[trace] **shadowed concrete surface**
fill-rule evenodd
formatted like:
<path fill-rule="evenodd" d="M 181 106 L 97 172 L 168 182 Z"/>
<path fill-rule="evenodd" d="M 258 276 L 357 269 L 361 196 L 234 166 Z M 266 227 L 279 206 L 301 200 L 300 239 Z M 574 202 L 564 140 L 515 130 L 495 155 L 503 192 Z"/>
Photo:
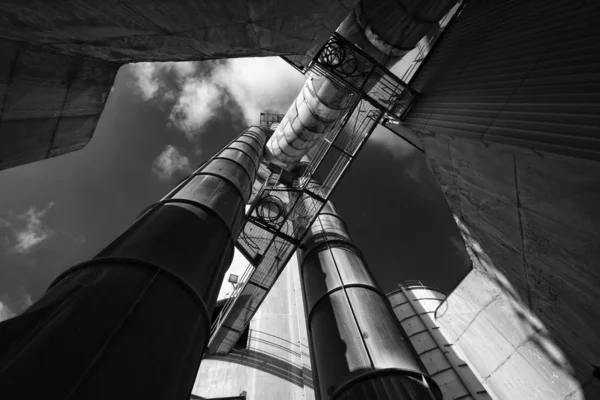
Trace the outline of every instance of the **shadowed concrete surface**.
<path fill-rule="evenodd" d="M 460 226 L 475 268 L 450 296 L 437 316 L 458 347 L 475 346 L 467 358 L 476 366 L 491 393 L 500 381 L 514 383 L 508 398 L 520 398 L 524 390 L 531 390 L 532 398 L 549 399 L 547 392 L 535 390 L 553 379 L 563 380 L 553 394 L 566 399 L 600 398 L 598 380 L 593 377 L 592 365 L 600 365 L 599 257 L 600 191 L 599 153 L 600 93 L 598 20 L 600 4 L 590 1 L 512 1 L 470 0 L 429 57 L 412 83 L 421 94 L 401 128 L 421 139 L 431 167 Z M 300 3 L 277 1 L 251 2 L 271 5 L 252 15 L 236 2 L 201 2 L 203 10 L 190 9 L 187 2 L 70 2 L 1 2 L 0 9 L 1 58 L 0 63 L 0 169 L 49 157 L 84 146 L 91 136 L 119 64 L 135 60 L 185 60 L 239 56 L 288 54 L 306 50 L 318 31 L 352 7 L 336 2 Z M 536 371 L 549 372 L 533 384 L 518 379 L 519 371 L 536 359 L 543 360 Z M 488 351 L 480 335 L 483 331 L 490 344 L 497 340 L 496 352 Z M 181 24 L 164 11 L 166 5 L 178 11 Z M 315 23 L 304 25 L 290 16 L 298 14 Z M 314 32 L 310 39 L 297 36 L 302 29 Z M 512 336 L 512 327 L 522 332 Z M 263 22 L 272 28 L 260 29 Z M 226 374 L 235 374 L 229 365 Z"/>
<path fill-rule="evenodd" d="M 272 56 L 288 54 L 314 54 L 331 35 L 355 4 L 356 0 L 340 1 L 311 0 L 302 2 L 274 0 L 234 0 L 190 1 L 186 0 L 120 1 L 14 1 L 0 2 L 0 133 L 0 170 L 22 164 L 55 156 L 82 148 L 91 139 L 119 66 L 129 62 L 152 61 L 182 61 L 255 56 Z"/>
<path fill-rule="evenodd" d="M 74 151 L 84 147 L 92 136 L 103 109 L 119 65 L 113 62 L 70 55 L 53 53 L 44 47 L 0 38 L 0 169 L 6 168 Z"/>
<path fill-rule="evenodd" d="M 130 0 L 110 0 L 101 2 L 69 0 L 50 2 L 35 0 L 26 2 L 9 0 L 1 2 L 0 11 L 3 15 L 0 30 L 0 37 L 44 46 L 53 53 L 64 53 L 122 63 L 148 61 L 195 60 L 252 56 L 269 56 L 283 54 L 304 54 L 324 35 L 323 41 L 327 40 L 357 1 L 334 1 L 312 0 L 300 2 L 291 2 L 278 0 L 227 0 L 223 1 L 155 0 L 148 1 Z"/>
<path fill-rule="evenodd" d="M 520 398 L 529 389 L 533 398 L 598 398 L 598 379 L 592 376 L 593 366 L 600 364 L 600 310 L 598 303 L 600 292 L 600 234 L 600 170 L 599 157 L 600 117 L 599 32 L 595 27 L 600 10 L 600 4 L 593 2 L 555 1 L 498 2 L 482 0 L 471 0 L 431 54 L 413 83 L 421 94 L 400 130 L 410 130 L 420 136 L 431 168 L 438 180 L 462 232 L 475 269 L 448 298 L 443 318 L 455 331 L 455 340 L 468 342 L 474 354 L 488 359 L 482 377 L 493 387 L 499 378 L 510 383 Z M 499 353 L 487 355 L 480 333 L 488 331 L 477 326 L 490 313 L 499 318 L 489 317 L 498 333 L 485 338 L 498 345 Z M 536 371 L 546 371 L 550 375 L 525 380 L 519 378 L 520 362 L 512 348 L 529 363 L 539 362 Z M 552 364 L 573 378 L 551 396 L 540 389 L 554 380 Z M 515 326 L 528 328 L 519 338 L 500 340 L 497 335 L 510 335 Z M 543 349 L 552 342 L 549 352 Z"/>

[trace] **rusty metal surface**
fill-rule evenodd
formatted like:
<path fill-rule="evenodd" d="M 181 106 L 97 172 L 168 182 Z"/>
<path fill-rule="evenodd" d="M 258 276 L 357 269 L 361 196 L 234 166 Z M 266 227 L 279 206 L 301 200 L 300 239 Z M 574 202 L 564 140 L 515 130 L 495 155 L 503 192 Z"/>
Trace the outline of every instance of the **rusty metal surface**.
<path fill-rule="evenodd" d="M 529 327 L 527 312 L 542 322 L 547 330 L 542 340 L 535 339 L 531 351 L 543 352 L 547 338 L 560 348 L 563 369 L 577 393 L 592 398 L 594 382 L 592 366 L 599 357 L 600 310 L 597 306 L 600 284 L 597 266 L 600 218 L 596 204 L 600 201 L 599 148 L 600 83 L 598 51 L 600 34 L 596 27 L 600 6 L 597 2 L 567 1 L 544 2 L 540 1 L 504 2 L 469 0 L 458 18 L 447 31 L 414 81 L 421 94 L 407 117 L 405 125 L 421 136 L 431 168 L 438 179 L 461 231 L 477 273 L 498 284 L 502 296 L 528 311 L 522 315 L 525 327 Z M 543 364 L 556 359 L 547 353 L 540 361 L 540 374 L 545 374 Z M 513 387 L 537 391 L 534 387 L 521 380 Z M 474 299 L 470 312 L 477 313 L 484 308 Z M 513 367 L 501 370 L 504 379 Z M 462 315 L 454 321 L 467 321 L 468 316 Z M 498 379 L 496 388 L 507 390 Z M 487 368 L 491 357 L 481 363 Z M 484 351 L 473 348 L 474 356 Z M 541 391 L 549 388 L 539 384 Z"/>

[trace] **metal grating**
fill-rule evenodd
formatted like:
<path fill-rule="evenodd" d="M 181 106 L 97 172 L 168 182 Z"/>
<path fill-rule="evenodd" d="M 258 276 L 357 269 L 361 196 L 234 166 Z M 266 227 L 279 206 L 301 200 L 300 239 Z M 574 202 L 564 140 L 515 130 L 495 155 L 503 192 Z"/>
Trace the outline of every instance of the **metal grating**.
<path fill-rule="evenodd" d="M 372 102 L 378 108 L 393 118 L 400 119 L 410 106 L 416 94 L 407 84 L 380 64 L 367 54 L 335 32 L 330 39 L 318 53 L 310 67 L 312 71 L 320 71 L 330 79 L 358 92 L 367 100 Z"/>
<path fill-rule="evenodd" d="M 261 113 L 260 115 L 260 119 L 259 123 L 260 127 L 265 128 L 263 129 L 273 130 L 272 128 L 273 124 L 279 123 L 283 118 L 285 116 L 282 114 L 271 113 L 267 112 L 268 113 Z"/>
<path fill-rule="evenodd" d="M 257 195 L 246 215 L 246 220 L 235 246 L 252 263 L 213 326 L 209 346 L 209 353 L 226 353 L 230 351 L 266 296 L 309 228 L 331 195 L 337 184 L 383 116 L 399 118 L 409 107 L 415 95 L 403 82 L 350 43 L 335 34 L 305 70 L 307 74 L 324 76 L 335 85 L 349 90 L 343 109 L 318 146 L 310 152 L 311 160 L 302 172 L 288 180 L 291 173 L 273 165 L 262 164 L 271 174 Z"/>

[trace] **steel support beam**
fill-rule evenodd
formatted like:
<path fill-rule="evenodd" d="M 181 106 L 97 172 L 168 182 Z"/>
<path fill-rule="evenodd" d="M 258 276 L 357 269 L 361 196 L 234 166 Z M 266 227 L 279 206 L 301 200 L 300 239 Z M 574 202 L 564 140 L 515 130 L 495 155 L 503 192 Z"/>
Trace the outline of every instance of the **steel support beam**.
<path fill-rule="evenodd" d="M 315 392 L 319 399 L 345 400 L 356 399 L 401 400 L 441 400 L 441 392 L 433 380 L 425 374 L 425 370 L 396 317 L 385 294 L 381 292 L 366 265 L 359 250 L 350 237 L 343 221 L 329 202 L 324 208 L 303 241 L 298 253 L 306 313 L 315 386 Z"/>
<path fill-rule="evenodd" d="M 188 399 L 209 337 L 211 316 L 223 277 L 232 259 L 234 243 L 243 221 L 244 207 L 249 197 L 267 136 L 261 128 L 251 127 L 194 173 L 167 196 L 140 216 L 133 225 L 94 258 L 70 269 L 57 278 L 42 298 L 21 315 L 0 324 L 0 384 L 3 398 L 12 399 L 144 399 Z"/>

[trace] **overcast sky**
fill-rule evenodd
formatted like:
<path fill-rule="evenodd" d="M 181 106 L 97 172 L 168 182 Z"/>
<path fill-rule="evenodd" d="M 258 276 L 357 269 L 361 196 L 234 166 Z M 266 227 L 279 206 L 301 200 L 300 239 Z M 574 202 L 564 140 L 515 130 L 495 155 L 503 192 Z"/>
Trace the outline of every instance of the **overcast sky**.
<path fill-rule="evenodd" d="M 53 278 L 70 266 L 92 257 L 130 224 L 142 209 L 163 196 L 183 177 L 251 124 L 257 124 L 260 111 L 271 110 L 284 113 L 298 93 L 304 81 L 303 76 L 278 58 L 264 58 L 184 63 L 145 63 L 126 66 L 120 70 L 93 138 L 83 150 L 0 172 L 0 320 L 14 316 L 41 296 Z M 333 199 L 384 291 L 394 290 L 396 283 L 415 278 L 449 291 L 467 271 L 462 242 L 441 192 L 426 166 L 423 155 L 385 128 L 378 127 L 334 193 Z M 247 264 L 243 258 L 236 257 L 235 273 L 241 273 Z M 225 285 L 221 294 L 228 292 L 229 286 Z"/>

